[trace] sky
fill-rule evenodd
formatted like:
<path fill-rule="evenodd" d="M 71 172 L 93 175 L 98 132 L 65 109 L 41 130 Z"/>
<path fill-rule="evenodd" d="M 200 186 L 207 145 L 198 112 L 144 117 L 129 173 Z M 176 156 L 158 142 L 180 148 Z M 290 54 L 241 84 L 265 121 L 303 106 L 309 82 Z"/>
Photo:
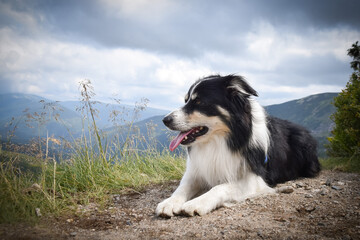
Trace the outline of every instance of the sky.
<path fill-rule="evenodd" d="M 213 74 L 237 74 L 245 77 L 259 95 L 258 100 L 262 105 L 276 104 L 322 92 L 338 92 L 345 87 L 352 71 L 349 64 L 351 59 L 347 54 L 347 49 L 360 38 L 360 0 L 303 0 L 299 1 L 277 0 L 217 0 L 51 0 L 0 0 L 0 93 L 24 93 L 38 95 L 52 100 L 63 101 L 80 99 L 79 82 L 89 79 L 93 85 L 97 100 L 108 102 L 114 97 L 128 104 L 138 102 L 143 98 L 149 99 L 149 106 L 170 110 L 181 106 L 184 101 L 184 96 L 191 84 L 198 79 Z"/>

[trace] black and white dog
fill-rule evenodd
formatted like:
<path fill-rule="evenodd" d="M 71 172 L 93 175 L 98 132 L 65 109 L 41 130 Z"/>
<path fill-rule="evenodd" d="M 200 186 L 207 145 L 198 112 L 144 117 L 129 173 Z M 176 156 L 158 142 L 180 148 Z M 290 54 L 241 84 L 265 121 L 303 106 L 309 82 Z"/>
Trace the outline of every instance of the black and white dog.
<path fill-rule="evenodd" d="M 228 202 L 239 201 L 262 194 L 275 192 L 270 186 L 300 177 L 313 177 L 321 170 L 316 153 L 316 142 L 307 130 L 302 127 L 287 121 L 266 115 L 264 109 L 252 98 L 258 94 L 242 77 L 234 75 L 224 76 L 215 75 L 198 80 L 190 88 L 185 97 L 185 105 L 181 108 L 170 113 L 163 120 L 164 124 L 172 130 L 179 131 L 179 135 L 169 144 L 172 151 L 181 144 L 187 146 L 188 156 L 186 170 L 179 186 L 171 197 L 158 204 L 156 211 L 156 215 L 164 217 L 170 217 L 177 214 L 196 215 L 204 215 Z"/>

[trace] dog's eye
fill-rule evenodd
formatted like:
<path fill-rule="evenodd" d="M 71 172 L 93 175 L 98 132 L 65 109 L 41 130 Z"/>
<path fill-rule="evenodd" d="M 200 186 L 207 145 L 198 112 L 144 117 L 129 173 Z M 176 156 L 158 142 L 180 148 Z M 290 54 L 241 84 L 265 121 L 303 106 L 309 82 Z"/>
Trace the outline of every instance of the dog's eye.
<path fill-rule="evenodd" d="M 195 104 L 200 105 L 201 103 L 200 99 L 197 98 L 194 100 Z"/>

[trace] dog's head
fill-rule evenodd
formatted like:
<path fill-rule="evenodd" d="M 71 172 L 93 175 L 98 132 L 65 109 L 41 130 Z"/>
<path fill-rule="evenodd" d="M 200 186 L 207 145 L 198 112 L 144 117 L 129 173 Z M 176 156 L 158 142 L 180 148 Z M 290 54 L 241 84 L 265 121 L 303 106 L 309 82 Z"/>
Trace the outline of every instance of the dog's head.
<path fill-rule="evenodd" d="M 203 78 L 195 82 L 190 88 L 185 97 L 185 105 L 181 108 L 170 113 L 162 120 L 169 129 L 181 132 L 171 143 L 169 148 L 172 152 L 179 144 L 190 145 L 207 142 L 213 135 L 228 136 L 231 134 L 241 134 L 241 137 L 249 138 L 250 134 L 248 130 L 251 125 L 251 108 L 249 100 L 249 96 L 257 96 L 256 92 L 242 77 L 233 75 L 225 76 L 224 77 L 217 75 Z M 234 128 L 235 124 L 238 127 Z"/>

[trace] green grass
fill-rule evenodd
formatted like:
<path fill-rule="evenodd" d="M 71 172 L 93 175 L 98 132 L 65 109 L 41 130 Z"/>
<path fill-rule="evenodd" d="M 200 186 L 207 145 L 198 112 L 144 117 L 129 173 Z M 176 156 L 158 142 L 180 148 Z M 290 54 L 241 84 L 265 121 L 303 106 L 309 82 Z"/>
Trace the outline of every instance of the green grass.
<path fill-rule="evenodd" d="M 141 191 L 145 186 L 180 179 L 185 169 L 185 157 L 171 154 L 168 150 L 159 151 L 154 143 L 146 142 L 146 137 L 136 135 L 132 129 L 135 118 L 128 125 L 128 133 L 122 142 L 120 137 L 113 138 L 113 142 L 108 142 L 96 125 L 95 117 L 96 111 L 93 107 L 91 97 L 95 95 L 89 81 L 85 81 L 81 86 L 81 94 L 84 105 L 82 109 L 84 124 L 83 135 L 71 143 L 65 141 L 62 145 L 68 145 L 72 154 L 63 159 L 56 161 L 48 155 L 49 143 L 54 138 L 39 139 L 39 145 L 34 149 L 39 149 L 38 157 L 33 157 L 26 155 L 2 150 L 0 145 L 0 223 L 9 223 L 22 221 L 29 222 L 35 222 L 42 218 L 67 214 L 74 214 L 79 204 L 85 205 L 91 202 L 97 204 L 100 208 L 106 206 L 109 202 L 111 194 L 123 193 L 130 190 Z M 138 105 L 134 111 L 135 116 L 143 107 Z M 41 217 L 36 214 L 36 209 L 40 209 Z"/>
<path fill-rule="evenodd" d="M 56 216 L 71 211 L 76 208 L 78 204 L 85 205 L 91 202 L 96 202 L 100 207 L 107 205 L 110 194 L 125 192 L 130 189 L 138 191 L 150 184 L 160 183 L 181 178 L 185 167 L 185 162 L 182 158 L 173 156 L 166 152 L 161 153 L 155 152 L 144 154 L 129 158 L 121 162 L 119 161 L 115 162 L 105 161 L 98 156 L 92 156 L 88 158 L 79 155 L 67 161 L 57 164 L 53 162 L 40 163 L 36 166 L 21 170 L 22 163 L 17 156 L 19 154 L 2 151 L 0 156 L 3 161 L 4 154 L 9 160 L 0 162 L 0 223 L 9 223 L 19 221 L 35 222 L 39 219 L 35 212 L 35 208 L 39 208 L 43 216 Z"/>
<path fill-rule="evenodd" d="M 350 158 L 337 157 L 333 157 L 331 158 L 324 158 L 320 159 L 320 163 L 321 163 L 323 169 L 331 170 L 335 170 L 347 172 L 360 173 L 360 159 L 354 158 L 356 157 Z"/>

